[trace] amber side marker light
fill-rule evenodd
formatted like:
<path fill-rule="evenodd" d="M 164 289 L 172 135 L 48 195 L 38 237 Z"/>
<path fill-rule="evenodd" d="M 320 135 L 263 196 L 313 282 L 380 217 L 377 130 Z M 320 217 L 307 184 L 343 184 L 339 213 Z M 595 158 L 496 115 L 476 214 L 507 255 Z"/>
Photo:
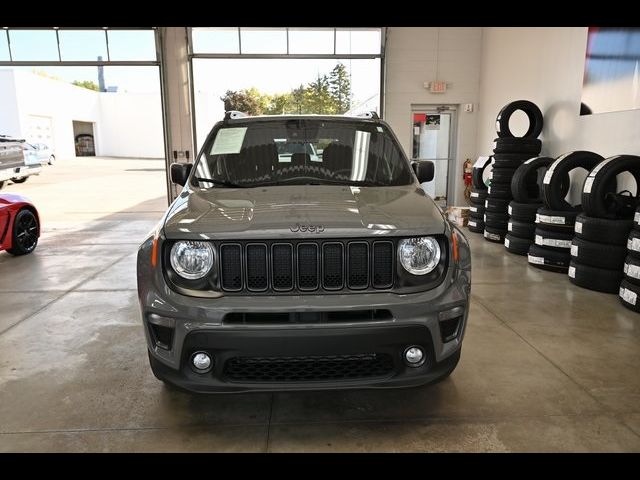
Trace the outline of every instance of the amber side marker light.
<path fill-rule="evenodd" d="M 157 264 L 158 252 L 158 238 L 154 236 L 152 244 L 151 259 L 151 266 L 155 268 Z"/>
<path fill-rule="evenodd" d="M 459 261 L 459 257 L 458 242 L 457 235 L 455 231 L 452 231 L 452 237 L 451 235 L 452 240 L 452 244 L 453 258 L 456 263 Z"/>

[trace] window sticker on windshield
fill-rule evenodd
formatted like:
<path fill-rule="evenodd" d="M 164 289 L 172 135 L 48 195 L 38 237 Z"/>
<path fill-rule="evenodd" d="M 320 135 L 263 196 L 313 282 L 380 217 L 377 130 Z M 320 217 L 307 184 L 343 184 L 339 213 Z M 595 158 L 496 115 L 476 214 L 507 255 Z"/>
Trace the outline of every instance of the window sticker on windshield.
<path fill-rule="evenodd" d="M 381 126 L 377 126 L 377 131 L 383 133 L 384 130 L 383 129 Z"/>
<path fill-rule="evenodd" d="M 210 152 L 211 155 L 236 154 L 240 152 L 247 129 L 247 127 L 236 127 L 234 128 L 224 128 L 219 130 L 217 134 L 213 145 Z"/>

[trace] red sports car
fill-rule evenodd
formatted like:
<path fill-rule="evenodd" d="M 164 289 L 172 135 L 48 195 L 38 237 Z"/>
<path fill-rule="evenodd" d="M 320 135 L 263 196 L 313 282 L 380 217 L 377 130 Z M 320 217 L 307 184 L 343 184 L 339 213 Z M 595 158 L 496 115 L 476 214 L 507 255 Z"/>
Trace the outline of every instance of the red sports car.
<path fill-rule="evenodd" d="M 13 255 L 22 255 L 30 253 L 36 249 L 40 232 L 39 216 L 36 207 L 24 197 L 16 194 L 0 194 L 0 251 L 5 250 Z"/>

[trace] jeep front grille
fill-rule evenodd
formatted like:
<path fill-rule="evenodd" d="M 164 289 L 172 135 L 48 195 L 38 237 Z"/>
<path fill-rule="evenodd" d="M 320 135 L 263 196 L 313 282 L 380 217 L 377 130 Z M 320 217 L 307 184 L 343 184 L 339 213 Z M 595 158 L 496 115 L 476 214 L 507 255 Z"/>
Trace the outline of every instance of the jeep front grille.
<path fill-rule="evenodd" d="M 274 293 L 298 291 L 302 292 L 351 290 L 388 289 L 393 287 L 395 252 L 393 240 L 364 240 L 342 241 L 335 240 L 315 241 L 295 241 L 250 242 L 240 243 L 223 242 L 219 244 L 220 287 L 227 292 L 267 292 Z"/>

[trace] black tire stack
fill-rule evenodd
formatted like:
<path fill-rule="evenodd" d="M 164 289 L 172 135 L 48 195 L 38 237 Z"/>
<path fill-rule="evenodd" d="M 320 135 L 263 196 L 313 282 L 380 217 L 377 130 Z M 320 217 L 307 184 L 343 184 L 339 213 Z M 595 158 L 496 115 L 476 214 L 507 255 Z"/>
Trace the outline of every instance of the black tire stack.
<path fill-rule="evenodd" d="M 583 168 L 589 171 L 604 158 L 592 152 L 576 151 L 559 156 L 547 169 L 542 182 L 542 195 L 543 205 L 537 210 L 535 223 L 534 242 L 531 246 L 528 253 L 528 263 L 542 269 L 564 273 L 568 272 L 571 261 L 571 245 L 574 235 L 574 225 L 577 217 L 581 210 L 581 205 L 573 206 L 564 199 L 571 188 L 569 172 L 576 168 Z"/>
<path fill-rule="evenodd" d="M 549 157 L 535 157 L 526 161 L 516 169 L 511 182 L 511 189 L 514 200 L 510 202 L 508 208 L 509 220 L 507 228 L 508 232 L 505 237 L 504 244 L 507 251 L 514 254 L 527 255 L 531 246 L 534 242 L 535 231 L 536 227 L 535 223 L 537 211 L 542 205 L 542 179 L 549 165 L 555 160 Z"/>
<path fill-rule="evenodd" d="M 635 176 L 637 183 L 640 178 L 640 157 L 621 155 L 603 160 L 590 170 L 582 188 L 582 206 L 585 213 L 578 216 L 575 225 L 575 236 L 571 245 L 571 263 L 568 273 L 572 283 L 585 288 L 607 293 L 620 293 L 628 245 L 632 247 L 631 251 L 633 256 L 633 239 L 636 232 L 629 233 L 633 226 L 633 219 L 637 204 L 636 198 L 630 195 L 617 194 L 617 175 L 624 172 L 629 172 Z M 623 302 L 625 298 L 632 299 L 630 294 L 620 295 Z M 629 281 L 630 291 L 634 288 Z"/>
<path fill-rule="evenodd" d="M 484 235 L 486 240 L 503 243 L 508 232 L 508 225 L 509 221 L 508 206 L 513 197 L 511 186 L 511 182 L 517 168 L 521 166 L 523 162 L 538 155 L 541 149 L 541 141 L 537 138 L 543 130 L 543 116 L 539 108 L 532 102 L 525 100 L 519 100 L 510 103 L 501 109 L 496 120 L 496 130 L 499 137 L 495 139 L 491 181 L 485 202 Z M 518 110 L 524 111 L 529 120 L 529 126 L 527 132 L 521 137 L 517 137 L 510 131 L 509 122 L 512 114 Z"/>
<path fill-rule="evenodd" d="M 626 307 L 640 313 L 640 217 L 640 207 L 638 207 L 635 213 L 633 224 L 633 229 L 628 237 L 627 244 L 628 254 L 625 259 L 623 268 L 624 278 L 620 284 L 619 295 L 621 303 Z"/>
<path fill-rule="evenodd" d="M 488 157 L 474 166 L 472 174 L 472 189 L 470 195 L 470 216 L 467 224 L 469 231 L 476 233 L 483 233 L 485 225 L 484 222 L 485 205 L 485 200 L 487 196 L 487 186 L 484 182 L 483 175 L 486 169 L 491 163 L 492 157 Z"/>

